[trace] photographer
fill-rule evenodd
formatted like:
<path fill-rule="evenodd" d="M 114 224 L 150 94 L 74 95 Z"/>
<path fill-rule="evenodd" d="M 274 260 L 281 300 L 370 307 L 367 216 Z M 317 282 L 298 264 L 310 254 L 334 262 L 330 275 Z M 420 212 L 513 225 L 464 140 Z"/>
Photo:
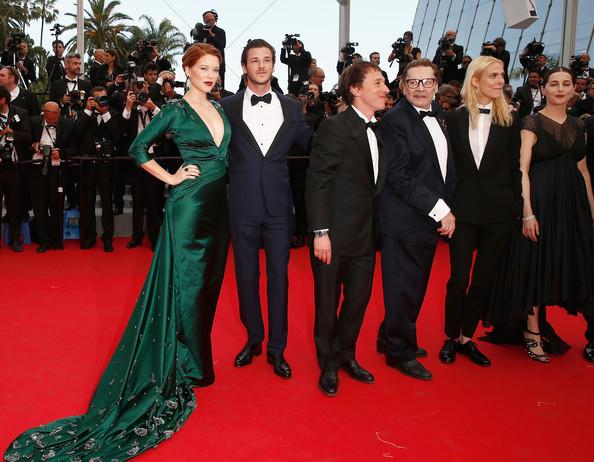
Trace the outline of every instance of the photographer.
<path fill-rule="evenodd" d="M 51 247 L 58 249 L 61 238 L 59 231 L 61 217 L 59 213 L 60 161 L 77 154 L 76 140 L 74 136 L 74 121 L 60 116 L 60 108 L 56 102 L 47 102 L 43 108 L 43 115 L 31 117 L 30 120 L 33 143 L 31 148 L 33 152 L 33 159 L 41 162 L 32 166 L 28 182 L 29 193 L 34 213 L 36 228 L 40 243 L 36 253 L 44 253 Z"/>
<path fill-rule="evenodd" d="M 218 101 L 222 98 L 233 95 L 235 93 L 225 90 L 222 86 L 222 80 L 219 78 L 216 83 L 213 87 L 211 91 L 207 94 L 207 98 L 210 100 Z"/>
<path fill-rule="evenodd" d="M 462 62 L 463 54 L 463 47 L 455 43 L 456 35 L 456 31 L 449 30 L 439 41 L 436 53 L 433 59 L 433 63 L 439 67 L 442 73 L 442 82 L 447 83 L 451 80 L 457 78 L 458 65 Z"/>
<path fill-rule="evenodd" d="M 504 66 L 504 77 L 505 83 L 509 83 L 508 67 L 510 60 L 510 56 L 509 52 L 505 49 L 506 41 L 502 37 L 498 37 L 491 42 L 486 42 L 482 44 L 481 56 L 491 56 L 496 58 L 502 61 Z"/>
<path fill-rule="evenodd" d="M 91 88 L 91 83 L 78 77 L 81 67 L 81 56 L 77 53 L 69 53 L 65 59 L 66 76 L 53 82 L 50 89 L 49 100 L 56 102 L 61 106 L 61 116 L 68 118 L 75 118 L 78 110 L 82 109 L 85 105 L 85 99 L 88 95 Z"/>
<path fill-rule="evenodd" d="M 302 42 L 296 38 L 297 34 L 292 35 L 286 34 L 282 44 L 280 61 L 288 66 L 288 93 L 298 96 L 303 83 L 308 79 L 309 66 L 312 58 L 310 53 L 305 50 Z"/>
<path fill-rule="evenodd" d="M 175 88 L 183 88 L 183 82 L 176 82 L 174 73 L 170 71 L 164 71 L 159 74 L 154 85 L 149 88 L 149 95 L 152 101 L 160 108 L 171 100 L 182 98 L 184 96 L 175 92 Z"/>
<path fill-rule="evenodd" d="M 468 67 L 472 61 L 472 58 L 468 55 L 463 55 L 463 57 L 460 68 L 458 70 L 456 76 L 456 80 L 463 84 L 465 79 L 466 73 Z"/>
<path fill-rule="evenodd" d="M 544 45 L 541 41 L 537 43 L 535 39 L 528 43 L 519 57 L 520 64 L 523 66 L 524 70 L 529 72 L 533 70 L 537 71 L 542 80 L 549 69 L 547 65 L 548 58 L 543 53 L 544 49 Z"/>
<path fill-rule="evenodd" d="M 105 159 L 82 162 L 82 199 L 83 210 L 81 219 L 84 239 L 80 248 L 88 249 L 96 245 L 96 223 L 95 210 L 96 194 L 98 189 L 101 201 L 103 233 L 101 237 L 105 252 L 113 252 L 113 244 L 114 222 L 112 204 L 113 177 L 110 158 L 115 155 L 115 147 L 121 134 L 119 116 L 114 112 L 109 112 L 109 100 L 106 89 L 102 87 L 94 87 L 91 91 L 84 110 L 80 112 L 74 127 L 80 149 L 79 154 L 83 157 L 97 157 Z"/>
<path fill-rule="evenodd" d="M 574 57 L 574 63 L 572 63 L 571 68 L 576 78 L 581 76 L 587 79 L 594 77 L 594 70 L 589 66 L 590 58 L 588 53 L 583 53 Z"/>
<path fill-rule="evenodd" d="M 322 68 L 315 66 L 317 67 L 310 67 L 308 73 L 308 81 L 312 83 L 317 85 L 320 91 L 322 91 L 322 86 L 325 79 L 325 73 Z"/>
<path fill-rule="evenodd" d="M 319 99 L 320 93 L 318 85 L 306 81 L 298 93 L 298 97 L 302 104 L 304 117 L 309 126 L 315 131 L 325 116 L 325 104 Z"/>
<path fill-rule="evenodd" d="M 5 67 L 0 70 L 0 85 L 2 85 L 11 93 L 11 105 L 17 106 L 27 111 L 29 116 L 38 115 L 40 114 L 39 105 L 35 93 L 24 88 L 17 86 L 21 76 L 18 69 L 14 67 Z"/>
<path fill-rule="evenodd" d="M 106 86 L 108 78 L 107 72 L 105 66 L 105 58 L 106 52 L 102 49 L 96 49 L 93 56 L 94 59 L 89 68 L 89 79 L 93 87 L 96 86 Z"/>
<path fill-rule="evenodd" d="M 45 68 L 50 81 L 53 82 L 61 79 L 65 77 L 66 73 L 65 63 L 65 59 L 63 56 L 65 50 L 63 40 L 55 40 L 52 44 L 54 54 L 48 57 Z"/>
<path fill-rule="evenodd" d="M 206 30 L 208 34 L 204 43 L 208 43 L 218 49 L 221 54 L 222 60 L 219 71 L 219 75 L 222 81 L 224 89 L 225 63 L 225 55 L 224 53 L 226 45 L 226 34 L 224 30 L 216 25 L 218 18 L 217 12 L 213 9 L 203 13 L 204 30 Z"/>
<path fill-rule="evenodd" d="M 340 49 L 341 55 L 337 63 L 336 69 L 339 75 L 343 73 L 341 72 L 347 67 L 358 62 L 362 62 L 363 60 L 360 54 L 355 52 L 355 47 L 358 46 L 358 42 L 347 42 L 344 47 Z"/>
<path fill-rule="evenodd" d="M 540 73 L 536 70 L 531 70 L 528 75 L 528 83 L 518 88 L 513 98 L 515 103 L 519 104 L 519 113 L 521 118 L 526 116 L 532 114 L 535 107 L 539 107 L 545 103 L 545 99 L 541 89 L 541 82 Z"/>
<path fill-rule="evenodd" d="M 9 228 L 9 240 L 11 249 L 16 252 L 22 252 L 20 241 L 21 222 L 20 217 L 20 207 L 21 191 L 23 180 L 22 167 L 11 162 L 19 160 L 26 160 L 28 152 L 27 148 L 32 142 L 30 125 L 28 116 L 25 110 L 10 104 L 11 97 L 9 92 L 5 87 L 0 85 L 0 203 L 4 195 L 6 207 L 7 224 Z"/>
<path fill-rule="evenodd" d="M 139 40 L 137 43 L 137 50 L 131 53 L 128 60 L 136 63 L 143 70 L 148 63 L 152 63 L 156 64 L 159 72 L 171 69 L 171 63 L 165 58 L 160 55 L 158 51 L 157 40 Z"/>
<path fill-rule="evenodd" d="M 162 210 L 164 203 L 164 183 L 140 168 L 134 168 L 130 180 L 132 200 L 132 239 L 127 245 L 128 250 L 141 245 L 144 235 L 144 212 L 145 206 L 147 211 L 147 223 L 148 237 L 152 247 L 155 246 L 163 219 Z M 129 147 L 137 136 L 160 110 L 149 97 L 147 83 L 140 81 L 134 81 L 127 95 L 126 104 L 122 114 L 124 121 L 126 140 L 126 146 Z M 153 158 L 158 158 L 161 149 L 159 144 L 155 144 L 147 150 Z"/>
<path fill-rule="evenodd" d="M 28 52 L 28 45 L 26 41 L 21 38 L 25 35 L 21 33 L 18 34 L 10 33 L 5 42 L 5 48 L 0 59 L 0 63 L 7 66 L 9 65 L 14 66 L 18 69 L 22 77 L 25 88 L 29 88 L 30 83 L 37 81 L 36 72 L 36 66 L 32 59 L 26 56 Z"/>
<path fill-rule="evenodd" d="M 379 67 L 381 61 L 379 52 L 371 52 L 369 56 L 369 61 L 375 64 Z M 386 86 L 390 85 L 389 84 L 389 80 L 386 72 L 382 70 L 381 71 L 382 75 L 383 75 Z"/>
<path fill-rule="evenodd" d="M 421 49 L 412 46 L 413 34 L 411 31 L 404 32 L 403 37 L 392 44 L 392 51 L 388 58 L 388 62 L 392 63 L 396 59 L 399 64 L 398 76 L 402 75 L 405 68 L 410 62 L 421 58 Z"/>

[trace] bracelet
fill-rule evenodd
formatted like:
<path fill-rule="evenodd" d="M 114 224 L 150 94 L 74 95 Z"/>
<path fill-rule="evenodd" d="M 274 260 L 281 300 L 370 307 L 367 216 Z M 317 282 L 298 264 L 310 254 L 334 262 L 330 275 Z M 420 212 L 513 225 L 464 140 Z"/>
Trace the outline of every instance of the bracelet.
<path fill-rule="evenodd" d="M 532 220 L 536 218 L 535 215 L 530 215 L 532 216 L 526 217 L 527 218 L 522 217 L 522 221 L 528 221 Z"/>

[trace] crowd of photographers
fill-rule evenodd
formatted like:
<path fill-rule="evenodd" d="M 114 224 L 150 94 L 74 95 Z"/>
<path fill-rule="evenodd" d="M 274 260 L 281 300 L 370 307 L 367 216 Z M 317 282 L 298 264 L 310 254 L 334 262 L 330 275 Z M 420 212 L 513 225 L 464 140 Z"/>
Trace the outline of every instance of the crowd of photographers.
<path fill-rule="evenodd" d="M 97 192 L 100 196 L 103 250 L 113 252 L 114 216 L 123 213 L 125 185 L 129 184 L 132 197 L 132 238 L 126 248 L 138 247 L 143 242 L 146 216 L 146 236 L 151 246 L 155 246 L 162 220 L 165 191 L 164 185 L 128 161 L 127 148 L 165 103 L 183 97 L 185 82 L 176 82 L 171 63 L 159 53 L 157 42 L 142 40 L 124 64 L 120 64 L 117 51 L 111 49 L 96 49 L 86 77 L 81 76 L 81 56 L 77 53 L 66 53 L 64 43 L 57 38 L 53 43 L 53 55 L 47 60 L 45 71 L 50 82 L 48 102 L 39 108 L 37 95 L 27 88 L 38 79 L 36 65 L 27 55 L 28 47 L 23 34 L 12 33 L 7 37 L 1 58 L 0 81 L 0 197 L 5 199 L 5 220 L 9 228 L 8 243 L 14 252 L 21 252 L 21 221 L 29 221 L 29 211 L 33 210 L 34 220 L 33 233 L 39 245 L 36 252 L 42 253 L 61 246 L 62 204 L 67 209 L 80 209 L 81 248 L 92 248 L 97 242 L 95 207 Z M 287 66 L 287 88 L 290 95 L 301 101 L 306 121 L 315 131 L 323 119 L 339 112 L 344 106 L 336 88 L 324 89 L 325 72 L 306 49 L 298 34 L 287 34 L 282 42 L 280 61 Z M 448 31 L 438 42 L 433 61 L 441 69 L 442 79 L 437 98 L 444 110 L 454 109 L 461 104 L 460 91 L 466 70 L 472 59 L 456 41 L 456 32 Z M 548 67 L 543 44 L 532 40 L 519 57 L 526 80 L 514 91 L 509 84 L 504 90 L 508 103 L 523 116 L 539 110 L 545 103 L 539 86 Z M 574 57 L 571 67 L 576 76 L 576 92 L 567 111 L 576 116 L 594 114 L 594 70 L 590 68 L 588 53 Z M 408 63 L 429 55 L 413 45 L 413 33 L 408 31 L 394 42 L 387 61 L 399 63 L 397 77 L 390 81 L 386 72 L 382 71 L 390 92 L 386 101 L 386 111 L 402 97 L 399 87 L 402 72 Z M 289 163 L 296 215 L 296 227 L 292 247 L 304 246 L 307 227 L 303 188 L 307 162 L 303 160 Z M 190 33 L 194 43 L 209 43 L 223 52 L 226 45 L 225 31 L 216 25 L 219 16 L 212 10 L 203 14 L 203 23 L 197 23 Z M 164 168 L 177 169 L 179 154 L 175 145 L 166 136 L 151 147 L 152 153 Z M 510 56 L 503 37 L 482 44 L 482 54 L 494 56 L 503 61 L 507 84 Z M 341 48 L 336 70 L 339 74 L 348 66 L 365 58 L 356 52 L 357 42 L 348 42 Z M 224 87 L 224 62 L 218 83 L 212 91 L 211 98 L 217 100 L 233 93 Z M 368 59 L 380 66 L 380 53 L 373 51 Z M 307 155 L 295 147 L 294 157 Z M 272 87 L 282 92 L 276 77 Z M 378 111 L 376 116 L 379 120 L 385 111 Z"/>

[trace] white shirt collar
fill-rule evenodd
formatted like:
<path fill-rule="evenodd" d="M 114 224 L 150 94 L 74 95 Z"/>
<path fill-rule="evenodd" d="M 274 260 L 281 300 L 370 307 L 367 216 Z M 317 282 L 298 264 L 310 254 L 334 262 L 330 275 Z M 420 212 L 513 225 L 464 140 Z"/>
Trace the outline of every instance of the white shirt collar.
<path fill-rule="evenodd" d="M 351 106 L 353 109 L 366 123 L 370 122 L 376 122 L 376 120 L 375 116 L 372 116 L 371 120 L 370 120 L 359 110 L 353 105 Z"/>

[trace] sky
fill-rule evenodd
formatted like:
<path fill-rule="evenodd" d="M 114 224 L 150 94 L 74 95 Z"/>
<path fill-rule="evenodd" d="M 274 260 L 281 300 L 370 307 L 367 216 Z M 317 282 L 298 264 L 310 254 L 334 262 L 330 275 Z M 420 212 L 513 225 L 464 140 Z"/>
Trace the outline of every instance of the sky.
<path fill-rule="evenodd" d="M 202 22 L 202 12 L 215 8 L 219 16 L 218 26 L 225 30 L 227 39 L 226 58 L 226 87 L 231 91 L 236 91 L 241 73 L 240 54 L 248 39 L 263 38 L 274 46 L 277 52 L 275 75 L 279 80 L 282 88 L 286 89 L 288 67 L 280 62 L 281 43 L 286 34 L 300 34 L 305 48 L 325 71 L 326 78 L 324 91 L 337 83 L 336 62 L 339 56 L 338 31 L 339 5 L 336 0 L 264 0 L 249 2 L 242 0 L 219 0 L 206 3 L 184 0 L 122 0 L 117 10 L 128 15 L 137 23 L 142 14 L 150 15 L 157 23 L 167 17 L 188 39 L 190 30 L 196 22 Z M 366 60 L 371 52 L 379 51 L 382 61 L 380 65 L 392 80 L 397 74 L 397 62 L 390 69 L 386 59 L 391 50 L 391 44 L 407 30 L 412 27 L 417 1 L 387 0 L 351 0 L 350 40 L 360 44 L 356 49 Z M 72 18 L 63 14 L 67 12 L 76 13 L 76 0 L 58 0 L 56 4 L 60 12 L 58 23 L 64 25 L 72 23 Z M 39 41 L 39 24 L 31 24 L 27 32 L 35 41 Z M 177 79 L 182 80 L 181 57 L 176 57 Z M 47 26 L 43 38 L 44 45 L 51 43 L 52 37 Z M 71 37 L 65 33 L 61 38 L 65 41 Z"/>

